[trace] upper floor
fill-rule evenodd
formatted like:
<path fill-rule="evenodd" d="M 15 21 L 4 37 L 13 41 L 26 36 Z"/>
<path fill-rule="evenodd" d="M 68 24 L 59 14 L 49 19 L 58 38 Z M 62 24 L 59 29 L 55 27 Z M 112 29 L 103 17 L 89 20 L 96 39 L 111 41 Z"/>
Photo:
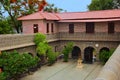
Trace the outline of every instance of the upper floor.
<path fill-rule="evenodd" d="M 26 34 L 41 33 L 49 35 L 47 36 L 52 35 L 51 37 L 55 35 L 56 37 L 56 34 L 58 38 L 62 40 L 90 40 L 97 41 L 95 40 L 104 41 L 120 41 L 120 35 L 119 37 L 120 29 L 120 10 L 105 10 L 101 11 L 95 11 L 83 12 L 73 13 L 75 12 L 67 13 L 56 13 L 58 14 L 53 13 L 39 12 L 23 17 L 17 19 L 20 20 L 22 20 L 23 34 Z"/>

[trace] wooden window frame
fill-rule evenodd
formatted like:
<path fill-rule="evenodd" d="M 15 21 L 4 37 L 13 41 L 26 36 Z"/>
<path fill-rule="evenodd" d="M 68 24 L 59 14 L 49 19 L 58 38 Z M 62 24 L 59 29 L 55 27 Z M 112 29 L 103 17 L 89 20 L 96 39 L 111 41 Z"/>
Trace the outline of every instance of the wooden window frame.
<path fill-rule="evenodd" d="M 108 34 L 111 34 L 115 32 L 115 26 L 114 22 L 108 22 Z"/>
<path fill-rule="evenodd" d="M 95 31 L 95 26 L 94 22 L 86 22 L 86 33 L 94 33 Z"/>
<path fill-rule="evenodd" d="M 49 33 L 49 23 L 47 23 L 46 26 L 46 33 Z"/>
<path fill-rule="evenodd" d="M 69 24 L 69 33 L 74 33 L 74 24 Z"/>
<path fill-rule="evenodd" d="M 54 33 L 54 25 L 55 24 L 51 23 L 51 32 Z"/>
<path fill-rule="evenodd" d="M 33 24 L 33 27 L 34 33 L 38 33 L 38 24 Z"/>

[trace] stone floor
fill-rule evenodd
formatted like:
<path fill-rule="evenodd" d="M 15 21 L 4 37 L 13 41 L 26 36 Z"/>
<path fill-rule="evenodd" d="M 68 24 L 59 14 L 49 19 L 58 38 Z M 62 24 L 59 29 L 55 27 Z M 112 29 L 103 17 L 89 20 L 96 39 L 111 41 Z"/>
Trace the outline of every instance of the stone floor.
<path fill-rule="evenodd" d="M 99 73 L 100 69 L 101 71 L 102 65 L 100 63 L 96 62 L 92 64 L 82 64 L 85 66 L 81 69 L 76 68 L 77 64 L 77 61 L 75 60 L 70 60 L 70 61 L 66 63 L 66 62 L 59 61 L 52 66 L 48 66 L 46 65 L 41 67 L 41 69 L 40 69 L 33 74 L 31 75 L 29 75 L 19 80 L 94 80 Z"/>

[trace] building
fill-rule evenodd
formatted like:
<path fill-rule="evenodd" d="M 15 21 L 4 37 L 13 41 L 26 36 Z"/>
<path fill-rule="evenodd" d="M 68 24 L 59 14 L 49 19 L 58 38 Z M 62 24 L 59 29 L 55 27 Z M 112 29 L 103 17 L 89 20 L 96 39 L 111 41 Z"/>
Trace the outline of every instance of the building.
<path fill-rule="evenodd" d="M 73 51 L 72 56 L 77 56 L 80 52 L 82 55 L 84 60 L 85 59 L 86 61 L 90 61 L 92 60 L 93 52 L 98 58 L 100 50 L 108 50 L 112 48 L 116 48 L 119 45 L 120 41 L 120 10 L 100 10 L 102 11 L 97 11 L 79 12 L 74 12 L 56 13 L 38 12 L 35 13 L 30 15 L 18 18 L 18 20 L 22 20 L 23 34 L 31 34 L 40 32 L 41 33 L 45 34 L 50 38 L 52 37 L 53 40 L 49 43 L 55 48 L 55 51 L 60 51 L 65 45 L 68 41 L 71 41 L 75 42 Z M 76 50 L 79 53 L 75 53 Z"/>

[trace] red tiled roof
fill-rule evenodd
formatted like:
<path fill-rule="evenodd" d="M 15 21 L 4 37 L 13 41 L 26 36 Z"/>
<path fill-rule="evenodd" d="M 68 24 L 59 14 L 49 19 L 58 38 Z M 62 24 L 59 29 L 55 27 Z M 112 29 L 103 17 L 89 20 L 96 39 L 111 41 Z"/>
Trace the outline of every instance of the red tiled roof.
<path fill-rule="evenodd" d="M 59 19 L 54 13 L 42 12 L 39 11 L 39 12 L 34 13 L 29 15 L 18 18 L 18 20 L 35 20 L 40 19 L 53 20 L 59 20 Z"/>
<path fill-rule="evenodd" d="M 67 19 L 89 19 L 102 18 L 118 18 L 119 17 L 120 19 L 120 10 L 101 10 L 99 11 L 95 11 L 81 12 L 70 12 L 66 13 L 68 12 L 64 13 L 61 13 L 57 14 L 62 20 Z"/>
<path fill-rule="evenodd" d="M 102 21 L 107 21 L 108 19 L 112 19 L 110 20 L 114 19 L 118 19 L 119 18 L 120 20 L 120 9 L 116 10 L 105 10 L 95 11 L 81 12 L 70 12 L 58 13 L 54 14 L 56 13 L 41 12 L 37 12 L 30 15 L 25 16 L 17 19 L 20 20 L 28 20 L 39 19 L 54 20 L 61 20 L 58 22 L 62 22 L 62 20 L 75 20 L 74 23 L 76 20 L 79 21 L 77 20 L 82 21 L 80 20 L 86 21 L 90 21 L 88 20 L 95 21 L 101 21 L 101 19 L 104 19 Z"/>
<path fill-rule="evenodd" d="M 57 22 L 99 22 L 112 21 L 120 21 L 120 18 L 116 19 L 93 19 L 81 20 L 61 20 Z"/>

